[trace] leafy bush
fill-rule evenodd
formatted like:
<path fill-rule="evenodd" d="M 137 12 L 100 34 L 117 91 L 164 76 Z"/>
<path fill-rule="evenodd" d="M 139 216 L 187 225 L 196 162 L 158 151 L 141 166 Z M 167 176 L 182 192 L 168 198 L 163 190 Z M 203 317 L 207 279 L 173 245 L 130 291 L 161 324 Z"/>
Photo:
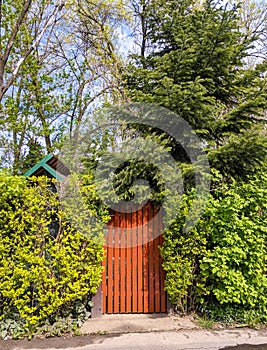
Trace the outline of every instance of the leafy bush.
<path fill-rule="evenodd" d="M 266 249 L 267 227 L 267 178 L 265 174 L 259 174 L 246 183 L 234 183 L 228 188 L 222 188 L 210 197 L 205 212 L 195 228 L 185 235 L 181 232 L 191 198 L 188 194 L 184 196 L 183 205 L 173 225 L 164 232 L 164 244 L 162 252 L 165 261 L 164 266 L 166 273 L 166 289 L 170 296 L 171 301 L 182 313 L 198 309 L 205 310 L 217 317 L 227 309 L 231 310 L 232 320 L 235 314 L 244 321 L 255 318 L 266 323 L 267 303 Z"/>
<path fill-rule="evenodd" d="M 71 221 L 68 216 L 72 206 L 60 207 L 58 197 L 51 190 L 51 180 L 45 178 L 31 179 L 31 183 L 23 177 L 11 176 L 5 173 L 0 173 L 0 252 L 1 256 L 0 269 L 0 317 L 3 325 L 12 314 L 20 318 L 20 325 L 30 332 L 34 331 L 37 327 L 48 322 L 52 324 L 60 319 L 71 316 L 77 302 L 86 302 L 92 293 L 95 293 L 101 280 L 102 271 L 101 262 L 103 258 L 103 228 L 100 221 L 93 226 L 85 215 L 89 215 L 92 209 L 85 211 L 76 202 L 76 207 L 79 212 L 73 213 Z"/>
<path fill-rule="evenodd" d="M 163 257 L 163 267 L 166 273 L 165 284 L 165 288 L 168 293 L 170 301 L 174 307 L 184 314 L 195 310 L 199 298 L 203 293 L 203 282 L 199 274 L 199 261 L 206 255 L 207 235 L 205 231 L 199 229 L 203 223 L 203 218 L 189 233 L 183 233 L 183 227 L 191 205 L 194 195 L 193 191 L 191 194 L 185 195 L 183 196 L 181 206 L 174 222 L 163 232 L 164 240 L 163 246 L 161 249 L 161 253 Z"/>

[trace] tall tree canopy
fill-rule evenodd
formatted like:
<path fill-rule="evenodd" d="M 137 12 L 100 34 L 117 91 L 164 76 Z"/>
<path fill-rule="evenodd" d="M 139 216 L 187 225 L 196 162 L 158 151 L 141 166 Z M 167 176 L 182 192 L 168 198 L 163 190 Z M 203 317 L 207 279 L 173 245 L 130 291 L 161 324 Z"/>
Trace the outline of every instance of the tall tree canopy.
<path fill-rule="evenodd" d="M 232 3 L 209 1 L 184 0 L 179 2 L 172 0 L 130 0 L 126 2 L 105 0 L 87 0 L 82 2 L 77 0 L 55 1 L 26 0 L 21 2 L 0 1 L 0 33 L 1 43 L 0 62 L 1 118 L 0 153 L 1 167 L 11 167 L 15 173 L 23 171 L 25 157 L 40 145 L 43 149 L 43 153 L 52 152 L 60 148 L 62 140 L 75 137 L 84 120 L 92 120 L 95 110 L 108 103 L 126 101 L 150 102 L 169 108 L 187 121 L 195 130 L 207 149 L 211 165 L 228 176 L 243 177 L 254 171 L 264 158 L 266 149 L 264 128 L 266 117 L 266 58 L 264 47 L 266 36 L 266 9 L 263 4 L 257 4 L 252 0 L 246 0 L 237 6 Z M 184 162 L 180 147 L 172 142 L 172 153 L 178 161 Z M 128 58 L 130 52 L 135 53 Z"/>
<path fill-rule="evenodd" d="M 1 103 L 0 167 L 10 167 L 14 173 L 21 173 L 25 169 L 29 153 L 33 162 L 39 160 L 43 154 L 59 149 L 62 141 L 73 136 L 78 132 L 80 124 L 86 119 L 90 119 L 94 109 L 105 102 L 121 99 L 122 93 L 120 86 L 118 71 L 121 63 L 117 50 L 116 42 L 117 30 L 124 18 L 125 12 L 120 1 L 105 1 L 49 0 L 27 0 L 18 2 L 0 1 L 0 99 Z M 32 152 L 33 149 L 40 149 L 39 144 L 43 152 Z"/>
<path fill-rule="evenodd" d="M 179 2 L 171 0 L 167 1 L 157 0 L 147 3 L 145 20 L 146 26 L 146 39 L 149 49 L 146 54 L 134 55 L 125 75 L 125 85 L 131 98 L 135 101 L 154 103 L 169 108 L 187 121 L 202 139 L 206 147 L 211 165 L 228 177 L 233 177 L 243 178 L 256 169 L 266 157 L 266 135 L 265 131 L 266 115 L 266 72 L 267 64 L 266 60 L 261 60 L 252 68 L 247 68 L 246 59 L 251 55 L 251 49 L 256 46 L 258 37 L 256 33 L 248 36 L 241 26 L 238 6 L 209 0 L 201 3 L 197 1 L 187 0 Z"/>

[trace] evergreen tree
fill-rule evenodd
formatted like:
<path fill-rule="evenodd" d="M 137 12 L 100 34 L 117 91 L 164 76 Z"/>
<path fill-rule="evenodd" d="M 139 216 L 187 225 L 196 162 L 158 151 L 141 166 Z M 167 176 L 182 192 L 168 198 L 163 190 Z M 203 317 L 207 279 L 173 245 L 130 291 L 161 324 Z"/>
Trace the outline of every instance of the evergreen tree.
<path fill-rule="evenodd" d="M 150 44 L 150 52 L 146 57 L 134 55 L 125 75 L 125 85 L 128 90 L 129 95 L 133 101 L 153 103 L 170 109 L 189 123 L 194 129 L 206 147 L 211 166 L 217 169 L 227 178 L 232 177 L 244 179 L 261 165 L 266 155 L 265 113 L 266 109 L 266 74 L 267 62 L 263 61 L 253 68 L 246 68 L 245 60 L 257 39 L 256 35 L 248 40 L 239 26 L 238 15 L 238 7 L 220 2 L 207 0 L 202 4 L 194 0 L 172 1 L 156 0 L 148 6 L 146 14 L 147 38 Z M 181 148 L 171 140 L 172 146 L 172 152 L 178 160 L 185 161 L 180 158 Z"/>
<path fill-rule="evenodd" d="M 29 151 L 28 149 L 28 154 L 25 156 L 20 172 L 23 173 L 27 171 L 41 160 L 45 155 L 43 151 L 43 146 L 37 141 L 33 139 L 29 141 L 28 145 Z"/>

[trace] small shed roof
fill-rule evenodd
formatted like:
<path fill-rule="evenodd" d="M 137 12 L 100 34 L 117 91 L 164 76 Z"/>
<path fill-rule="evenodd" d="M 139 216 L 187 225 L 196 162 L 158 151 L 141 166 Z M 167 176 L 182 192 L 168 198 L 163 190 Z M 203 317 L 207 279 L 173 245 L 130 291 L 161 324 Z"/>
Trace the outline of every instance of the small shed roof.
<path fill-rule="evenodd" d="M 70 174 L 70 171 L 66 165 L 56 156 L 52 154 L 49 154 L 45 157 L 25 173 L 24 176 L 28 177 L 33 176 L 40 176 L 44 175 L 55 178 L 55 179 L 62 180 Z"/>

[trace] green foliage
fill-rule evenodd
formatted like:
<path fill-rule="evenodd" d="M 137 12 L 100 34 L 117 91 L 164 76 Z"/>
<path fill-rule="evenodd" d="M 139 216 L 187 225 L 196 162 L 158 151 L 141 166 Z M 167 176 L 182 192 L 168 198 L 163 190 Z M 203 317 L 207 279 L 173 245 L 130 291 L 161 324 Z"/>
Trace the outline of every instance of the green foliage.
<path fill-rule="evenodd" d="M 99 166 L 100 169 L 97 180 L 98 190 L 101 194 L 102 198 L 111 199 L 115 202 L 119 200 L 136 202 L 134 203 L 138 204 L 142 203 L 145 198 L 160 203 L 167 194 L 168 189 L 166 185 L 168 181 L 175 185 L 177 180 L 177 172 L 174 176 L 174 171 L 171 166 L 166 160 L 166 155 L 168 155 L 169 148 L 164 143 L 156 134 L 151 132 L 149 136 L 145 134 L 143 138 L 135 139 L 133 135 L 136 134 L 136 129 L 128 128 L 123 136 L 123 139 L 119 145 L 112 147 L 117 151 L 112 153 L 108 152 L 102 155 L 101 164 L 108 164 L 108 166 L 102 168 Z M 115 169 L 114 173 L 111 173 L 110 169 Z"/>
<path fill-rule="evenodd" d="M 146 16 L 144 20 L 147 27 L 147 39 L 151 45 L 149 53 L 145 56 L 134 56 L 131 63 L 126 71 L 124 82 L 131 99 L 138 102 L 147 102 L 166 107 L 188 122 L 205 144 L 211 166 L 221 172 L 226 178 L 231 177 L 244 179 L 262 164 L 266 155 L 266 134 L 262 131 L 265 127 L 262 122 L 265 118 L 266 102 L 266 61 L 261 62 L 254 68 L 248 68 L 245 64 L 245 60 L 249 55 L 257 39 L 256 35 L 248 40 L 239 26 L 238 7 L 226 3 L 214 1 L 205 1 L 200 5 L 198 1 L 190 0 L 185 0 L 178 2 L 174 0 L 156 0 L 147 6 Z M 179 160 L 180 150 L 173 142 L 172 147 L 172 155 Z"/>
<path fill-rule="evenodd" d="M 209 218 L 209 222 L 204 229 L 209 233 L 209 237 L 207 253 L 200 263 L 201 275 L 206 281 L 207 290 L 222 304 L 227 304 L 231 303 L 249 308 L 261 308 L 266 309 L 267 305 L 266 253 L 267 223 L 267 210 L 266 189 L 267 179 L 266 175 L 262 175 L 253 179 L 247 184 L 235 184 L 218 198 L 214 199 L 206 211 Z"/>
<path fill-rule="evenodd" d="M 195 310 L 198 299 L 204 292 L 204 287 L 203 282 L 199 275 L 199 261 L 206 253 L 207 236 L 206 232 L 198 229 L 204 224 L 203 219 L 199 222 L 197 227 L 193 228 L 190 232 L 184 234 L 182 229 L 186 219 L 193 200 L 193 193 L 190 195 L 184 195 L 180 210 L 179 211 L 174 222 L 164 232 L 164 242 L 161 251 L 164 260 L 163 267 L 166 273 L 165 286 L 172 304 L 176 306 L 178 310 L 185 314 Z"/>
<path fill-rule="evenodd" d="M 85 212 L 80 211 L 79 219 L 71 221 L 68 216 L 68 207 L 60 204 L 56 194 L 51 191 L 51 180 L 45 178 L 31 179 L 29 183 L 25 177 L 15 177 L 1 172 L 0 177 L 0 202 L 1 206 L 0 219 L 0 252 L 1 256 L 0 271 L 0 316 L 3 326 L 14 313 L 23 325 L 24 331 L 32 332 L 39 326 L 47 322 L 51 324 L 65 317 L 73 317 L 77 303 L 85 303 L 96 290 L 101 281 L 102 269 L 101 262 L 103 258 L 103 226 L 99 220 L 92 228 L 89 219 L 85 220 L 85 215 L 93 214 L 91 209 Z M 56 223 L 57 230 L 51 230 L 52 223 Z M 81 186 L 80 192 L 84 191 Z"/>
<path fill-rule="evenodd" d="M 27 166 L 34 160 L 38 158 L 41 154 L 33 155 L 35 151 L 33 145 L 41 144 L 43 149 L 40 153 L 52 153 L 55 149 L 59 149 L 66 140 L 77 137 L 81 123 L 87 124 L 86 118 L 91 119 L 93 111 L 99 108 L 103 104 L 111 100 L 119 100 L 122 95 L 119 69 L 122 64 L 117 46 L 118 30 L 127 16 L 124 3 L 120 0 L 116 1 L 86 1 L 82 2 L 75 0 L 38 0 L 14 2 L 10 0 L 0 1 L 0 99 L 3 103 L 0 107 L 1 120 L 0 147 L 0 168 L 11 168 L 14 174 L 22 174 Z"/>
<path fill-rule="evenodd" d="M 166 289 L 170 296 L 171 301 L 183 313 L 197 309 L 208 311 L 219 319 L 219 315 L 224 314 L 224 310 L 231 310 L 231 318 L 237 317 L 244 322 L 252 322 L 253 318 L 266 322 L 267 296 L 266 260 L 267 256 L 266 246 L 267 232 L 267 178 L 265 172 L 253 176 L 248 183 L 234 183 L 228 189 L 223 185 L 210 197 L 205 212 L 195 228 L 188 233 L 183 233 L 182 229 L 190 204 L 191 199 L 189 195 L 184 195 L 183 205 L 173 225 L 164 231 L 164 244 L 162 251 L 164 262 L 163 266 L 166 272 Z"/>
<path fill-rule="evenodd" d="M 202 313 L 204 319 L 209 320 L 213 322 L 218 322 L 224 325 L 229 326 L 249 326 L 253 327 L 258 326 L 267 322 L 266 317 L 266 307 L 262 306 L 259 306 L 255 308 L 249 308 L 241 307 L 235 304 L 227 304 L 223 305 L 223 306 L 216 302 L 212 303 L 207 304 L 204 304 L 200 309 L 201 315 Z"/>
<path fill-rule="evenodd" d="M 201 326 L 200 327 L 208 329 L 212 329 L 214 325 L 214 320 L 210 318 L 205 315 L 201 316 L 197 315 L 196 316 L 197 323 Z"/>
<path fill-rule="evenodd" d="M 146 30 L 147 51 L 140 56 L 134 55 L 125 72 L 124 83 L 130 97 L 133 101 L 151 103 L 168 108 L 188 122 L 202 141 L 209 160 L 212 175 L 211 182 L 211 191 L 205 211 L 195 227 L 185 233 L 183 229 L 186 222 L 192 218 L 187 218 L 194 194 L 192 177 L 190 171 L 191 161 L 184 156 L 183 144 L 173 140 L 171 136 L 161 132 L 162 139 L 167 140 L 171 155 L 183 170 L 185 194 L 175 220 L 164 232 L 164 244 L 162 250 L 166 280 L 165 286 L 172 303 L 183 313 L 199 309 L 209 309 L 215 304 L 219 314 L 226 306 L 232 310 L 243 310 L 243 320 L 254 316 L 266 322 L 267 299 L 266 286 L 266 188 L 267 181 L 262 167 L 266 161 L 266 91 L 266 60 L 260 60 L 252 68 L 247 65 L 251 52 L 257 47 L 258 35 L 245 35 L 245 31 L 240 26 L 239 7 L 231 3 L 209 0 L 202 2 L 191 0 L 155 0 L 146 4 L 142 25 Z M 145 134 L 152 130 L 136 130 Z M 168 124 L 167 117 L 164 123 Z"/>

